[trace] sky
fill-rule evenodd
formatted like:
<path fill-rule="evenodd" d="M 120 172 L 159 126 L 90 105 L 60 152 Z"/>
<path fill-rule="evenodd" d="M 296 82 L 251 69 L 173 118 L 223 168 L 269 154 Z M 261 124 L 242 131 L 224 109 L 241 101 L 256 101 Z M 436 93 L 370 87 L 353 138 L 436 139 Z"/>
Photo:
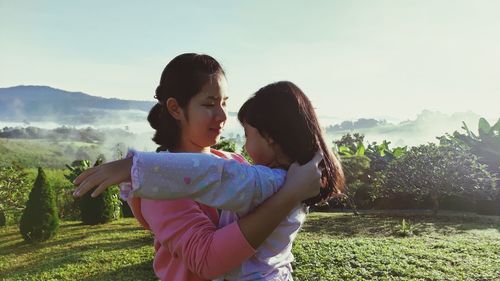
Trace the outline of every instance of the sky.
<path fill-rule="evenodd" d="M 251 94 L 266 84 L 281 80 L 289 80 L 295 83 L 309 96 L 319 115 L 345 120 L 363 117 L 381 118 L 412 119 L 424 109 L 435 110 L 445 113 L 472 111 L 488 118 L 500 118 L 500 1 L 421 0 L 365 1 L 60 1 L 14 1 L 0 0 L 0 88 L 21 85 L 44 85 L 71 91 L 80 91 L 96 96 L 152 101 L 163 68 L 174 56 L 187 52 L 207 53 L 221 62 L 227 74 L 229 89 L 228 109 L 235 112 Z"/>

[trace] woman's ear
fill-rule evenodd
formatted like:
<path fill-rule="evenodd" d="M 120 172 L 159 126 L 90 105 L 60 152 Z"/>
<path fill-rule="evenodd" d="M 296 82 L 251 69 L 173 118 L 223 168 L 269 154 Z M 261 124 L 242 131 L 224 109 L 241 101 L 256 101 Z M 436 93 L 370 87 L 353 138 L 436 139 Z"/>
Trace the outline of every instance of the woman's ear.
<path fill-rule="evenodd" d="M 184 115 L 183 116 L 183 111 L 182 109 L 175 98 L 174 98 L 171 97 L 166 100 L 166 106 L 167 110 L 171 115 L 173 118 L 180 121 Z"/>

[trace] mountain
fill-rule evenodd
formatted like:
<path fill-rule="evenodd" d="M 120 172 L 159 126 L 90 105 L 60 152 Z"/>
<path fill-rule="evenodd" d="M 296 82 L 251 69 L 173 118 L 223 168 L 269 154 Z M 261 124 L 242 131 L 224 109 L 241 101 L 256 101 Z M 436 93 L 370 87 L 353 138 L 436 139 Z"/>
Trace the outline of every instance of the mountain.
<path fill-rule="evenodd" d="M 336 125 L 326 127 L 326 132 L 331 139 L 340 139 L 341 136 L 350 133 L 360 133 L 365 135 L 365 140 L 370 142 L 375 141 L 380 142 L 384 140 L 390 140 L 395 146 L 412 145 L 416 145 L 429 142 L 437 142 L 436 137 L 444 135 L 446 133 L 451 133 L 461 130 L 464 121 L 472 131 L 477 131 L 477 124 L 481 116 L 473 112 L 460 112 L 451 114 L 447 114 L 437 111 L 423 110 L 415 120 L 407 120 L 395 124 L 384 121 L 386 120 L 366 119 L 360 119 L 356 121 L 345 121 Z"/>
<path fill-rule="evenodd" d="M 113 98 L 105 98 L 93 96 L 80 92 L 71 92 L 50 87 L 44 86 L 17 86 L 6 88 L 0 88 L 0 120 L 14 122 L 29 122 L 33 121 L 46 122 L 55 122 L 63 124 L 92 124 L 100 122 L 104 119 L 117 118 L 124 122 L 124 118 L 132 120 L 138 118 L 144 121 L 144 117 L 155 103 L 147 101 L 124 100 Z M 123 114 L 124 112 L 126 116 L 119 116 Z"/>

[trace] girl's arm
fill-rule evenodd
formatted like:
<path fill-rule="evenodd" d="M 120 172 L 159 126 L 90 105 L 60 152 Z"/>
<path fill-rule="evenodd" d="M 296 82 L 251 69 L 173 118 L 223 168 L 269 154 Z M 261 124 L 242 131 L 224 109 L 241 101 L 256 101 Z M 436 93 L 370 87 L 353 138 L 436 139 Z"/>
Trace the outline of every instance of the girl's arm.
<path fill-rule="evenodd" d="M 290 166 L 287 174 L 285 183 L 279 191 L 250 213 L 238 221 L 241 231 L 251 246 L 255 249 L 265 240 L 294 207 L 302 201 L 313 196 L 317 195 L 320 189 L 320 182 L 321 172 L 318 165 L 322 158 L 321 154 L 317 153 L 311 161 L 302 166 L 295 163 Z M 100 193 L 105 190 L 108 186 L 130 180 L 130 171 L 132 164 L 132 160 L 128 158 L 101 165 L 83 172 L 80 176 L 75 179 L 74 184 L 79 185 L 78 189 L 74 193 L 75 196 L 80 196 L 97 186 L 92 195 L 97 197 L 96 193 Z"/>
<path fill-rule="evenodd" d="M 129 195 L 152 199 L 170 199 L 189 198 L 206 205 L 222 209 L 235 211 L 240 215 L 245 214 L 276 192 L 284 183 L 286 172 L 281 169 L 271 169 L 265 166 L 244 164 L 234 160 L 225 159 L 208 154 L 196 153 L 149 153 L 132 151 L 128 154 L 133 158 L 131 173 L 132 186 Z"/>

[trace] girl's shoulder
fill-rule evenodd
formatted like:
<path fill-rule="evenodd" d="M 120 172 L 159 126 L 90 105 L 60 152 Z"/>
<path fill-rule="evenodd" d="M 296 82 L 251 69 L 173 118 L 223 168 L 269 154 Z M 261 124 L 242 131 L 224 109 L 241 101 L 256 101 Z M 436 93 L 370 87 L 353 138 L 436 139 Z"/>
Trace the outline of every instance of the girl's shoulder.
<path fill-rule="evenodd" d="M 244 157 L 239 154 L 232 152 L 228 152 L 211 148 L 211 153 L 222 158 L 235 160 L 241 163 L 247 163 L 247 162 Z"/>

